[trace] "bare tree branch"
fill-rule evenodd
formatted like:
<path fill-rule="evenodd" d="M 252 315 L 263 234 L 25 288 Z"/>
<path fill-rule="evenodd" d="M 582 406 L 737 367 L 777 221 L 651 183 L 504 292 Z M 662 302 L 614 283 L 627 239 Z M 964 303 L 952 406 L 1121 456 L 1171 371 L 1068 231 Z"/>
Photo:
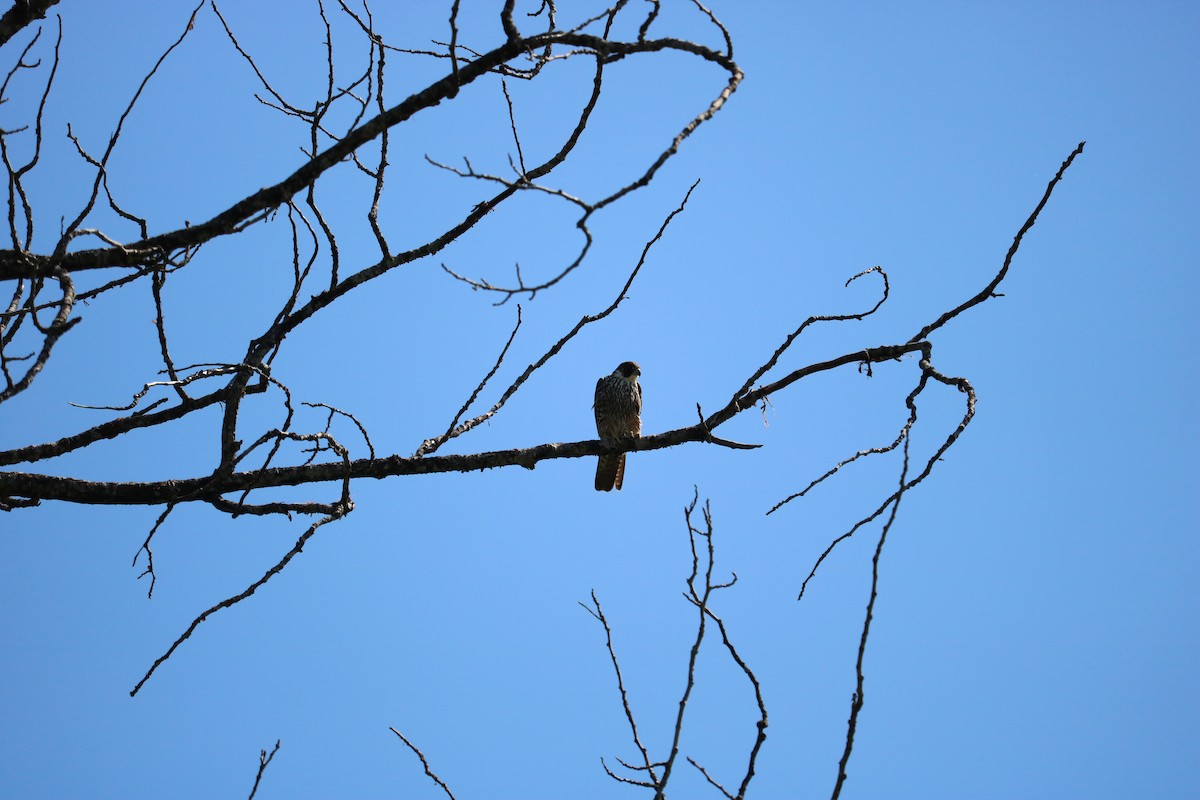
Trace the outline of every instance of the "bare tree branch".
<path fill-rule="evenodd" d="M 350 499 L 350 476 L 343 474 L 341 498 L 335 503 L 319 508 L 306 508 L 302 505 L 282 504 L 278 507 L 266 507 L 265 513 L 289 512 L 295 510 L 307 513 L 322 512 L 326 515 L 313 523 L 299 538 L 293 547 L 259 579 L 238 594 L 225 599 L 198 615 L 187 628 L 151 666 L 130 692 L 131 697 L 136 695 L 159 667 L 168 660 L 180 645 L 190 637 L 197 627 L 218 611 L 233 606 L 249 597 L 273 577 L 284 569 L 291 559 L 300 553 L 310 538 L 324 525 L 342 518 L 353 510 L 353 503 Z M 343 459 L 343 466 L 348 463 L 346 450 L 326 434 L 307 435 L 287 434 L 276 432 L 280 437 L 298 440 L 325 440 Z M 244 513 L 251 508 L 239 502 L 234 509 Z"/>
<path fill-rule="evenodd" d="M 491 370 L 487 373 L 455 416 L 444 434 L 431 439 L 426 439 L 416 451 L 415 456 L 420 457 L 435 452 L 443 444 L 450 439 L 462 434 L 493 416 L 501 407 L 503 400 L 495 405 L 486 413 L 476 417 L 459 426 L 459 420 L 474 403 L 480 393 L 495 374 L 503 362 L 504 358 L 513 342 L 522 322 L 520 305 L 517 305 L 517 322 Z"/>
<path fill-rule="evenodd" d="M 51 257 L 0 250 L 0 281 L 43 276 L 54 262 L 71 272 L 129 264 L 130 260 L 159 258 L 178 249 L 194 248 L 218 236 L 227 235 L 283 204 L 365 144 L 379 137 L 385 129 L 401 124 L 420 111 L 432 107 L 456 94 L 460 86 L 471 83 L 508 61 L 547 45 L 565 45 L 585 49 L 605 61 L 670 50 L 692 54 L 725 68 L 731 75 L 729 83 L 708 108 L 685 127 L 642 176 L 595 204 L 597 209 L 612 203 L 632 191 L 647 185 L 661 166 L 678 151 L 681 142 L 718 111 L 739 85 L 743 74 L 728 57 L 686 40 L 668 38 L 636 42 L 612 42 L 589 34 L 556 31 L 511 40 L 470 63 L 347 133 L 344 137 L 316 155 L 288 177 L 245 198 L 205 222 L 150 237 L 121 248 L 76 251 Z M 387 268 L 436 253 L 495 205 L 496 200 L 470 216 L 459 226 L 431 243 L 393 258 Z M 554 167 L 551 163 L 542 170 L 531 170 L 530 177 L 535 179 Z"/>
<path fill-rule="evenodd" d="M 911 413 L 901 432 L 900 440 L 907 442 L 917 419 L 916 399 L 925 389 L 930 379 L 954 387 L 967 396 L 963 416 L 939 447 L 927 461 L 920 473 L 913 479 L 902 483 L 899 489 L 887 497 L 873 512 L 862 518 L 848 530 L 833 540 L 817 559 L 809 573 L 802 583 L 797 599 L 802 599 L 809 583 L 825 560 L 839 544 L 849 538 L 861 528 L 880 516 L 899 500 L 903 493 L 925 480 L 946 451 L 950 448 L 970 423 L 975 413 L 976 396 L 973 387 L 963 378 L 947 378 L 941 374 L 924 358 L 921 363 L 921 375 L 917 385 L 906 398 L 906 404 Z M 907 466 L 904 471 L 907 475 Z"/>
<path fill-rule="evenodd" d="M 388 728 L 420 759 L 426 775 L 438 786 L 439 786 L 450 800 L 455 800 L 454 795 L 446 784 L 437 774 L 433 772 L 425 756 L 407 737 L 394 727 Z"/>
<path fill-rule="evenodd" d="M 6 43 L 21 30 L 36 20 L 44 18 L 49 8 L 57 4 L 60 0 L 14 0 L 13 5 L 0 18 L 0 46 Z"/>
<path fill-rule="evenodd" d="M 206 619 L 248 598 L 285 568 L 324 524 L 342 519 L 354 509 L 350 486 L 357 479 L 475 471 L 700 443 L 737 450 L 761 447 L 716 436 L 717 428 L 810 376 L 852 366 L 871 375 L 875 365 L 894 363 L 913 374 L 905 418 L 892 440 L 859 449 L 771 508 L 770 515 L 862 459 L 900 454 L 897 488 L 828 544 L 800 585 L 798 600 L 837 545 L 881 519 L 856 664 L 856 684 L 833 796 L 842 792 L 863 704 L 865 658 L 879 587 L 881 555 L 905 493 L 925 480 L 973 419 L 976 395 L 966 378 L 946 377 L 935 367 L 933 335 L 962 313 L 995 297 L 1023 241 L 1085 143 L 1069 154 L 1013 240 L 1000 268 L 981 291 L 921 328 L 914 337 L 847 352 L 784 371 L 780 366 L 800 336 L 818 323 L 861 321 L 876 313 L 889 298 L 889 277 L 879 265 L 854 275 L 846 284 L 877 274 L 879 293 L 856 312 L 810 316 L 728 379 L 707 416 L 697 401 L 694 424 L 632 439 L 544 443 L 498 451 L 438 455 L 440 448 L 493 418 L 584 329 L 614 315 L 675 217 L 684 212 L 698 181 L 645 242 L 637 262 L 612 276 L 623 283 L 610 305 L 583 317 L 514 378 L 485 411 L 476 408 L 502 369 L 522 323 L 522 305 L 498 356 L 441 433 L 425 439 L 412 457 L 377 453 L 364 421 L 349 411 L 293 395 L 276 359 L 293 333 L 351 292 L 395 270 L 439 253 L 474 230 L 484 217 L 524 191 L 542 194 L 573 207 L 579 247 L 542 276 L 516 266 L 515 283 L 441 264 L 450 277 L 503 302 L 548 291 L 577 272 L 593 249 L 592 221 L 602 210 L 650 184 L 695 130 L 722 109 L 743 80 L 729 31 L 700 0 L 690 2 L 722 42 L 714 48 L 660 33 L 670 22 L 663 3 L 617 1 L 594 16 L 560 25 L 554 0 L 546 0 L 519 20 L 537 34 L 520 30 L 513 0 L 505 0 L 499 12 L 500 45 L 472 43 L 457 0 L 448 0 L 449 41 L 421 49 L 398 48 L 386 40 L 367 6 L 315 7 L 323 32 L 317 61 L 324 68 L 311 97 L 297 95 L 235 35 L 235 26 L 211 0 L 208 5 L 232 46 L 227 57 L 247 65 L 257 86 L 253 97 L 300 130 L 300 164 L 252 194 L 231 193 L 199 222 L 172 229 L 119 196 L 114 153 L 165 63 L 183 45 L 205 5 L 198 4 L 120 109 L 103 151 L 67 127 L 66 145 L 90 172 L 80 208 L 48 209 L 31 188 L 42 164 L 44 111 L 58 72 L 63 24 L 53 45 L 34 32 L 0 82 L 0 103 L 32 82 L 40 101 L 8 130 L 0 130 L 0 161 L 8 177 L 8 249 L 0 249 L 0 280 L 12 283 L 0 320 L 0 404 L 29 389 L 87 309 L 83 302 L 145 279 L 150 291 L 137 295 L 154 327 L 152 367 L 129 383 L 128 401 L 79 397 L 72 405 L 89 411 L 83 428 L 49 442 L 20 444 L 0 453 L 0 510 L 31 508 L 43 502 L 163 506 L 132 562 L 155 590 L 154 537 L 180 503 L 203 503 L 230 517 L 306 514 L 310 523 L 292 546 L 250 586 L 197 614 L 130 691 L 134 696 Z M 635 715 L 609 621 L 595 591 L 585 608 L 602 626 L 636 757 L 600 765 L 617 782 L 650 789 L 662 799 L 681 755 L 725 798 L 743 800 L 756 773 L 769 722 L 763 688 L 712 606 L 713 594 L 737 582 L 715 577 L 714 519 L 696 491 L 684 514 L 693 560 L 683 596 L 697 613 L 666 755 L 656 760 Z M 498 81 L 515 150 L 506 167 L 452 167 L 425 156 L 438 179 L 464 179 L 480 191 L 431 232 L 398 232 L 379 220 L 408 181 L 389 168 L 395 129 L 446 102 L 472 95 L 462 90 L 479 81 Z M 710 98 L 681 116 L 682 125 L 644 161 L 612 172 L 609 185 L 588 194 L 556 181 L 579 148 L 604 92 L 606 68 L 618 61 L 648 61 L 658 55 L 684 56 L 722 70 Z M 278 292 L 234 355 L 206 353 L 184 367 L 173 313 L 178 271 L 210 257 L 208 242 L 241 234 L 262 223 L 281 226 Z M 215 461 L 190 474 L 147 481 L 82 480 L 54 459 L 127 434 L 167 426 L 201 413 L 220 420 L 208 428 Z M 698 669 L 713 649 L 739 667 L 758 713 L 740 774 L 731 778 L 684 751 L 688 708 L 702 692 Z M 577 105 L 564 106 L 560 137 L 540 162 L 529 145 L 534 129 L 517 123 L 518 81 L 536 81 L 556 61 L 591 58 Z M 933 453 L 909 453 L 922 395 L 944 386 L 966 395 L 961 418 L 950 421 Z M 440 77 L 397 102 L 384 97 L 388 66 L 417 58 L 446 67 Z M 55 0 L 20 0 L 0 18 L 0 45 L 45 13 Z M 366 182 L 348 234 L 334 174 Z M 324 499 L 296 501 L 276 488 L 323 483 Z M 392 727 L 448 798 L 453 796 L 419 749 Z M 62 227 L 47 252 L 33 252 L 55 217 Z M 263 751 L 251 798 L 280 745 Z M 351 73 L 344 70 L 346 33 L 359 49 Z M 334 435 L 354 425 L 355 455 Z M 269 424 L 259 423 L 259 396 L 273 402 Z M 15 470 L 47 460 L 39 473 Z"/>
<path fill-rule="evenodd" d="M 206 477 L 149 482 L 102 482 L 20 472 L 0 472 L 0 496 L 27 497 L 90 504 L 155 505 L 171 502 L 209 502 L 213 497 L 250 488 L 265 488 L 340 480 L 347 470 L 352 479 L 484 470 L 508 466 L 520 466 L 530 469 L 545 460 L 658 450 L 686 443 L 708 441 L 711 429 L 746 409 L 735 410 L 728 406 L 698 424 L 636 439 L 616 441 L 589 440 L 566 443 L 549 443 L 523 448 L 470 454 L 405 458 L 395 455 L 380 458 L 352 460 L 347 467 L 334 463 L 279 467 L 250 472 L 232 472 L 217 478 Z M 753 403 L 802 378 L 850 364 L 891 361 L 907 353 L 923 352 L 923 343 L 866 349 L 797 370 L 775 383 L 746 395 Z"/>
<path fill-rule="evenodd" d="M 874 607 L 878 596 L 879 568 L 882 552 L 888 533 L 895 521 L 905 486 L 908 468 L 909 439 L 905 437 L 903 451 L 903 462 L 900 474 L 900 489 L 897 494 L 895 501 L 890 504 L 890 513 L 882 528 L 872 559 L 872 575 L 870 595 L 866 606 L 856 661 L 856 687 L 852 697 L 844 749 L 838 765 L 838 774 L 830 800 L 835 800 L 839 797 L 847 776 L 846 770 L 852 751 L 858 718 L 864 704 L 864 663 L 867 644 L 873 618 Z"/>
<path fill-rule="evenodd" d="M 142 552 L 146 553 L 147 567 L 137 576 L 139 580 L 147 576 L 151 578 L 147 593 L 147 599 L 152 598 L 157 578 L 154 568 L 153 553 L 150 544 L 155 534 L 163 524 L 174 509 L 175 504 L 168 504 L 155 522 L 142 545 L 135 553 L 131 566 L 136 567 L 137 563 Z"/>
<path fill-rule="evenodd" d="M 253 800 L 257 791 L 266 768 L 273 759 L 280 748 L 281 740 L 277 740 L 274 747 L 269 754 L 265 749 L 260 751 L 259 767 L 256 776 L 251 792 L 248 796 L 249 800 Z"/>
<path fill-rule="evenodd" d="M 684 511 L 692 557 L 692 566 L 683 597 L 697 609 L 696 631 L 688 656 L 684 684 L 672 728 L 670 753 L 664 761 L 654 762 L 641 738 L 613 641 L 613 632 L 594 590 L 590 606 L 580 603 L 604 628 L 608 653 L 616 678 L 621 701 L 634 743 L 641 755 L 641 764 L 632 765 L 619 758 L 615 759 L 627 770 L 645 776 L 645 781 L 615 774 L 602 757 L 601 762 L 606 773 L 616 781 L 655 790 L 655 798 L 665 798 L 667 786 L 680 750 L 686 712 L 697 683 L 697 669 L 700 652 L 710 621 L 717 625 L 725 649 L 742 672 L 753 689 L 759 716 L 756 726 L 757 734 L 749 753 L 747 767 L 736 795 L 729 792 L 701 765 L 690 756 L 685 757 L 711 784 L 729 798 L 743 799 L 755 772 L 758 755 L 765 741 L 768 715 L 759 680 L 732 643 L 725 623 L 711 608 L 710 601 L 714 592 L 731 587 L 738 581 L 735 572 L 727 582 L 714 582 L 715 555 L 712 514 L 708 500 L 701 510 L 704 522 L 702 529 L 693 521 L 699 498 L 697 488 L 691 502 Z M 698 548 L 698 540 L 704 544 Z"/>
<path fill-rule="evenodd" d="M 995 291 L 1006 275 L 1013 259 L 1022 243 L 1024 235 L 1031 229 L 1057 186 L 1076 157 L 1083 152 L 1086 142 L 1081 141 L 1063 162 L 1055 175 L 1049 183 L 1040 201 L 1017 233 L 1006 255 L 1002 266 L 989 284 L 977 294 L 953 309 L 944 313 L 934 322 L 924 327 L 908 341 L 926 340 L 930 334 L 958 316 L 964 311 L 995 296 Z"/>
<path fill-rule="evenodd" d="M 656 765 L 651 762 L 648 750 L 642 742 L 637 726 L 636 718 L 631 707 L 628 694 L 614 646 L 612 630 L 594 589 L 591 594 L 592 605 L 590 607 L 582 603 L 579 604 L 600 623 L 604 629 L 606 637 L 606 645 L 616 678 L 623 708 L 630 730 L 632 739 L 642 758 L 641 767 L 630 767 L 621 761 L 627 768 L 645 770 L 653 783 L 640 782 L 636 785 L 654 787 L 658 781 L 655 771 Z M 629 781 L 613 774 L 605 764 L 604 769 L 613 779 Z"/>

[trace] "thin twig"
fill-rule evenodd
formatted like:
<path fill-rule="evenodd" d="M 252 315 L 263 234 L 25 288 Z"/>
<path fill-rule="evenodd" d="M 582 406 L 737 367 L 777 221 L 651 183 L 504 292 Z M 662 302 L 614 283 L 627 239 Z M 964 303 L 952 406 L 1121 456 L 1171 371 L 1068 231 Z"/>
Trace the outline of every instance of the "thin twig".
<path fill-rule="evenodd" d="M 899 477 L 900 489 L 891 505 L 891 511 L 882 528 L 872 559 L 872 575 L 870 595 L 865 611 L 856 660 L 856 687 L 852 697 L 844 748 L 838 766 L 838 774 L 830 800 L 838 799 L 847 777 L 846 769 L 852 752 L 858 719 L 864 703 L 864 661 L 879 585 L 879 567 L 883 549 L 889 532 L 896 519 L 899 506 L 905 490 L 905 482 L 908 470 L 909 438 L 906 436 L 903 449 L 903 462 Z"/>
<path fill-rule="evenodd" d="M 594 589 L 591 593 L 592 606 L 589 607 L 581 602 L 580 606 L 600 622 L 604 629 L 606 638 L 606 645 L 616 678 L 623 708 L 629 726 L 632 739 L 642 758 L 642 765 L 639 769 L 644 769 L 649 776 L 654 787 L 658 784 L 658 778 L 646 747 L 641 740 L 635 716 L 632 710 L 627 690 L 613 642 L 613 633 Z M 609 772 L 612 777 L 618 777 Z M 604 770 L 608 771 L 607 765 Z"/>
<path fill-rule="evenodd" d="M 466 432 L 490 418 L 499 410 L 500 405 L 495 406 L 487 412 L 472 419 L 462 425 L 458 425 L 459 420 L 474 403 L 478 396 L 500 367 L 522 323 L 521 307 L 518 303 L 516 323 L 508 339 L 491 369 L 480 382 L 467 400 L 459 410 L 444 433 L 437 437 L 425 440 L 414 455 L 420 457 L 437 451 L 445 442 Z"/>
<path fill-rule="evenodd" d="M 426 775 L 440 787 L 450 800 L 455 800 L 454 795 L 444 781 L 436 774 L 432 770 L 424 754 L 406 737 L 398 730 L 394 727 L 388 728 L 420 759 Z"/>
<path fill-rule="evenodd" d="M 996 289 L 1003 280 L 1023 240 L 1024 235 L 1032 228 L 1041 212 L 1049 200 L 1055 188 L 1077 156 L 1083 152 L 1086 142 L 1081 141 L 1065 160 L 1049 183 L 1042 197 L 1014 238 L 1000 269 L 987 286 L 974 296 L 955 308 L 942 314 L 936 321 L 924 327 L 908 341 L 912 342 L 926 340 L 930 334 L 958 316 L 964 311 L 993 297 Z"/>
<path fill-rule="evenodd" d="M 253 800 L 257 791 L 266 768 L 273 759 L 280 748 L 281 744 L 281 740 L 277 740 L 269 755 L 265 749 L 260 751 L 259 767 L 256 776 L 255 781 L 248 800 Z"/>

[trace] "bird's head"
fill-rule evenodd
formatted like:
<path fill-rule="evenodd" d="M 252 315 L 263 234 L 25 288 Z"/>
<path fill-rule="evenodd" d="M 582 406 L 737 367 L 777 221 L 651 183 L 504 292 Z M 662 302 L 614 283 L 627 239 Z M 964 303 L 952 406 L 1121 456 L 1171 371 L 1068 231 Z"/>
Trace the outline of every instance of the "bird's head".
<path fill-rule="evenodd" d="M 615 373 L 619 375 L 626 380 L 630 382 L 634 382 L 640 376 L 641 372 L 639 365 L 634 362 L 627 361 L 622 363 L 616 368 Z"/>

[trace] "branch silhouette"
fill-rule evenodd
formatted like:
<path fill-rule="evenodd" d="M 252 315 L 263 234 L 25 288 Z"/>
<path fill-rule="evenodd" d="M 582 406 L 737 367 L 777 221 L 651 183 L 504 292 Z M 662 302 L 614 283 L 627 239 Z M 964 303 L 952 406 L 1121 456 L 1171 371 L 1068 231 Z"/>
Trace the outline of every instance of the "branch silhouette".
<path fill-rule="evenodd" d="M 0 45 L 12 41 L 0 104 L 21 87 L 38 100 L 11 129 L 0 130 L 0 161 L 8 178 L 8 222 L 0 255 L 0 279 L 11 296 L 0 312 L 0 406 L 39 387 L 48 364 L 64 357 L 93 313 L 88 301 L 144 286 L 152 365 L 122 386 L 116 399 L 71 403 L 92 421 L 43 442 L 13 426 L 0 455 L 0 511 L 26 513 L 46 502 L 162 507 L 132 562 L 156 587 L 154 540 L 180 506 L 199 502 L 228 517 L 305 515 L 304 530 L 250 585 L 200 611 L 154 661 L 129 693 L 135 696 L 205 621 L 245 600 L 282 572 L 324 526 L 352 513 L 357 481 L 521 467 L 530 470 L 545 462 L 700 445 L 739 451 L 766 446 L 718 436 L 720 427 L 815 375 L 851 368 L 866 372 L 893 363 L 912 379 L 903 401 L 908 413 L 893 436 L 852 453 L 765 511 L 774 515 L 862 459 L 899 458 L 897 482 L 823 549 L 797 588 L 799 601 L 836 547 L 866 528 L 877 528 L 869 594 L 858 641 L 854 689 L 832 797 L 844 789 L 864 699 L 864 664 L 876 605 L 884 547 L 905 494 L 927 478 L 975 417 L 976 393 L 968 379 L 939 372 L 934 345 L 953 320 L 995 297 L 1025 239 L 1085 144 L 1070 152 L 1017 232 L 996 273 L 979 292 L 938 314 L 909 338 L 896 336 L 794 367 L 792 348 L 813 326 L 864 321 L 888 302 L 891 286 L 882 265 L 861 270 L 845 286 L 878 292 L 852 312 L 816 314 L 786 323 L 775 346 L 720 375 L 719 392 L 677 408 L 680 425 L 632 439 L 536 443 L 500 450 L 470 452 L 470 434 L 509 411 L 540 370 L 569 348 L 583 330 L 616 314 L 644 269 L 660 269 L 653 256 L 699 187 L 697 179 L 678 202 L 628 234 L 636 245 L 612 277 L 615 288 L 556 339 L 549 335 L 523 370 L 510 366 L 533 325 L 522 327 L 538 296 L 553 296 L 589 267 L 602 214 L 652 183 L 697 129 L 720 113 L 743 81 L 729 30 L 698 0 L 688 7 L 718 44 L 712 47 L 670 35 L 660 2 L 617 2 L 593 16 L 563 24 L 554 1 L 517 16 L 515 0 L 504 1 L 489 42 L 469 41 L 457 0 L 448 2 L 448 40 L 417 49 L 396 46 L 378 27 L 368 5 L 317 6 L 323 76 L 310 94 L 296 93 L 240 36 L 238 19 L 209 0 L 191 8 L 115 112 L 111 130 L 99 146 L 68 125 L 61 145 L 85 175 L 82 190 L 48 197 L 29 188 L 46 172 L 46 107 L 56 85 L 65 25 L 58 18 L 53 38 L 34 25 L 57 0 L 21 0 L 0 18 Z M 432 267 L 445 258 L 434 275 L 460 297 L 479 291 L 497 306 L 519 299 L 511 334 L 480 346 L 480 371 L 448 408 L 436 410 L 439 423 L 409 456 L 371 436 L 369 419 L 292 390 L 280 354 L 350 294 L 420 261 Z M 298 126 L 300 156 L 254 192 L 234 191 L 192 213 L 197 222 L 164 223 L 151 198 L 126 198 L 117 170 L 146 100 L 200 25 L 214 24 L 222 51 L 253 81 L 255 100 L 284 126 Z M 660 761 L 639 722 L 617 654 L 616 635 L 595 591 L 585 608 L 601 624 L 636 755 L 601 767 L 616 781 L 665 794 L 686 760 L 712 788 L 727 798 L 744 798 L 758 767 L 769 721 L 763 688 L 711 601 L 735 581 L 716 578 L 713 518 L 697 489 L 684 514 L 693 560 L 683 596 L 695 613 L 685 675 Z M 719 73 L 706 98 L 688 109 L 639 161 L 598 136 L 605 183 L 585 193 L 563 176 L 579 159 L 610 86 L 604 79 L 618 62 L 645 69 L 666 58 L 684 59 Z M 280 234 L 270 265 L 281 267 L 276 286 L 257 300 L 254 321 L 232 353 L 187 356 L 176 323 L 182 270 L 195 280 L 258 227 Z M 512 281 L 484 273 L 496 266 L 463 267 L 449 247 L 470 236 L 486 217 L 520 197 L 542 197 L 574 218 L 571 248 L 544 269 L 516 266 Z M 755 730 L 739 775 L 731 779 L 687 752 L 684 733 L 705 648 L 715 649 L 739 670 L 754 698 Z M 130 434 L 151 438 L 186 423 L 205 426 L 195 439 L 212 458 L 198 466 L 181 458 L 152 481 L 81 478 L 68 457 Z M 412 147 L 407 133 L 436 109 L 465 106 L 485 90 L 504 103 L 493 128 L 513 150 L 495 166 L 466 154 L 456 167 Z M 434 179 L 475 191 L 432 230 L 396 232 L 379 213 L 388 203 L 415 204 L 427 199 L 393 163 L 399 141 Z M 927 392 L 955 391 L 964 403 L 920 457 L 909 452 L 915 428 L 936 425 L 917 412 Z M 522 87 L 545 85 L 553 98 L 557 138 L 541 144 L 523 105 Z M 552 64 L 583 61 L 577 99 L 544 79 Z M 434 79 L 394 96 L 414 61 L 439 69 Z M 414 743 L 392 728 L 445 795 L 454 797 Z M 317 486 L 325 498 L 297 501 L 274 489 Z M 280 744 L 262 751 L 252 797 Z M 361 197 L 348 197 L 337 181 L 347 174 L 360 183 Z M 356 219 L 343 214 L 358 201 Z"/>

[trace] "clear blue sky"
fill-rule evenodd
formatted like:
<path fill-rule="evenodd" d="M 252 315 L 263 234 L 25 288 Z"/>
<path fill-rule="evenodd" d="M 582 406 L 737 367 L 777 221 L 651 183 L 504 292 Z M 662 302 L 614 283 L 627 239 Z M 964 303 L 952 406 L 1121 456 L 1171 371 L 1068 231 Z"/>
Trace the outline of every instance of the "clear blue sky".
<path fill-rule="evenodd" d="M 886 548 L 847 798 L 1186 798 L 1200 781 L 1196 410 L 1199 13 L 1193 3 L 709 3 L 731 32 L 745 82 L 724 110 L 695 134 L 649 188 L 595 218 L 596 243 L 583 269 L 523 307 L 525 322 L 485 405 L 580 317 L 608 305 L 656 228 L 698 177 L 702 181 L 615 315 L 577 337 L 497 418 L 445 450 L 468 452 L 592 438 L 591 386 L 623 359 L 642 363 L 647 434 L 692 423 L 697 403 L 713 411 L 805 316 L 857 311 L 875 302 L 875 283 L 845 279 L 878 263 L 890 274 L 893 299 L 869 322 L 824 327 L 793 347 L 775 374 L 863 347 L 899 342 L 985 285 L 1060 163 L 1081 139 L 1089 142 L 1024 243 L 999 297 L 934 335 L 940 371 L 967 377 L 979 392 L 978 417 L 925 484 L 906 498 Z M 877 527 L 838 548 L 798 604 L 797 589 L 823 547 L 892 491 L 896 461 L 859 465 L 768 518 L 763 512 L 853 452 L 892 440 L 917 369 L 908 361 L 861 376 L 853 368 L 800 383 L 721 432 L 765 447 L 752 453 L 693 445 L 631 456 L 623 493 L 594 493 L 591 461 L 358 484 L 350 517 L 323 529 L 290 566 L 249 601 L 212 617 L 132 700 L 131 686 L 198 612 L 255 580 L 293 544 L 305 521 L 230 519 L 204 507 L 179 509 L 156 536 L 154 599 L 129 564 L 161 509 L 87 508 L 52 503 L 0 517 L 0 796 L 233 798 L 250 792 L 260 749 L 283 740 L 258 797 L 440 797 L 389 725 L 415 741 L 459 798 L 636 797 L 604 776 L 598 759 L 634 758 L 599 626 L 578 605 L 594 588 L 609 616 L 643 737 L 664 758 L 694 619 L 680 592 L 691 564 L 682 512 L 696 485 L 715 513 L 718 573 L 740 576 L 714 603 L 761 682 L 772 720 L 751 797 L 827 796 L 837 775 Z M 449 279 L 437 262 L 474 277 L 548 276 L 574 253 L 573 210 L 533 197 L 488 217 L 471 238 L 353 294 L 289 338 L 273 373 L 300 399 L 354 411 L 380 451 L 407 454 L 443 428 L 494 359 L 517 313 Z M 147 91 L 113 160 L 110 187 L 157 232 L 204 219 L 298 166 L 306 133 L 253 100 L 254 77 L 206 9 Z M 34 196 L 43 250 L 86 195 L 87 172 L 65 136 L 66 123 L 97 154 L 146 70 L 183 28 L 192 6 L 177 1 L 109 6 L 62 0 L 63 49 Z M 67 403 L 118 405 L 156 374 L 151 295 L 143 285 L 93 302 L 32 390 L 0 409 L 0 447 L 49 440 L 103 419 Z M 480 200 L 484 189 L 429 168 L 423 155 L 501 173 L 513 148 L 500 86 L 485 80 L 393 133 L 392 172 L 380 220 L 397 243 L 418 244 Z M 591 130 L 554 185 L 594 200 L 635 176 L 724 83 L 719 69 L 669 55 L 614 64 Z M 216 245 L 167 286 L 178 363 L 236 360 L 286 291 L 285 216 Z M 240 39 L 294 103 L 310 105 L 323 86 L 322 35 L 314 5 L 274 1 L 221 6 Z M 734 785 L 753 737 L 754 703 L 713 639 L 706 642 L 682 750 Z M 161 479 L 201 474 L 216 459 L 216 416 L 174 430 L 130 436 L 41 469 L 100 479 Z M 590 66 L 561 64 L 543 85 L 510 84 L 527 160 L 551 153 L 590 88 Z M 376 258 L 364 216 L 370 188 L 348 169 L 323 195 L 342 236 L 344 270 Z M 393 44 L 420 49 L 448 36 L 448 3 L 375 7 L 377 27 Z M 926 457 L 957 421 L 963 399 L 947 389 L 925 396 L 913 448 Z M 482 51 L 499 43 L 498 3 L 463 2 L 461 42 Z M 391 103 L 439 77 L 446 63 L 389 56 Z M 651 33 L 719 43 L 690 3 L 673 0 Z M 32 75 L 13 85 L 0 127 L 16 128 L 41 86 Z M 362 68 L 361 39 L 337 21 L 343 83 Z M 677 796 L 717 796 L 690 765 L 679 764 Z M 246 427 L 276 425 L 280 405 L 257 400 Z M 95 224 L 126 241 L 136 232 L 101 214 Z M 27 32 L 0 53 L 11 66 Z M 560 2 L 563 24 L 584 13 Z"/>

